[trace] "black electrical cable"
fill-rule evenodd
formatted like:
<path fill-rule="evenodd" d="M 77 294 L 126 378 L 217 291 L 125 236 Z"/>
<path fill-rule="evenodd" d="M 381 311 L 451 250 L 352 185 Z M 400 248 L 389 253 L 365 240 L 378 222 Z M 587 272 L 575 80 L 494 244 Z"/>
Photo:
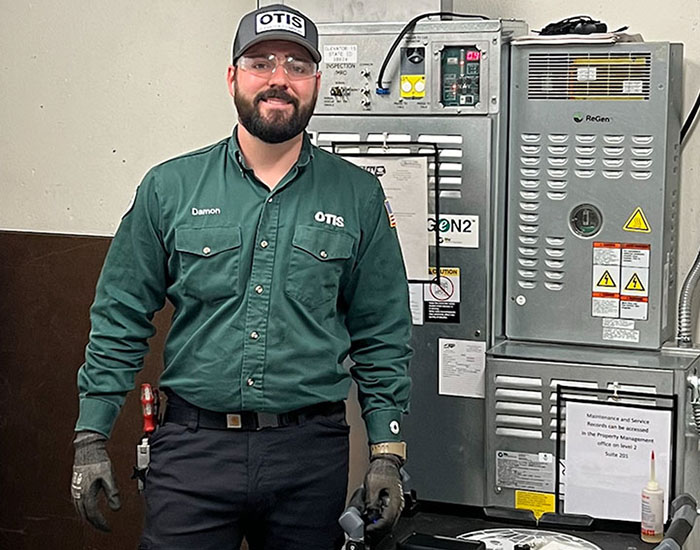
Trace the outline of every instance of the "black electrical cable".
<path fill-rule="evenodd" d="M 475 18 L 485 20 L 489 20 L 487 16 L 479 15 L 462 14 L 447 12 L 430 12 L 415 17 L 406 24 L 393 43 L 386 55 L 379 72 L 376 83 L 378 94 L 388 94 L 388 88 L 384 88 L 382 84 L 383 75 L 390 59 L 401 40 L 416 24 L 420 20 L 428 17 L 437 16 L 448 16 L 466 18 Z"/>
<path fill-rule="evenodd" d="M 685 122 L 682 127 L 680 134 L 680 143 L 682 144 L 686 135 L 689 131 L 700 107 L 700 92 L 699 92 L 695 102 Z"/>

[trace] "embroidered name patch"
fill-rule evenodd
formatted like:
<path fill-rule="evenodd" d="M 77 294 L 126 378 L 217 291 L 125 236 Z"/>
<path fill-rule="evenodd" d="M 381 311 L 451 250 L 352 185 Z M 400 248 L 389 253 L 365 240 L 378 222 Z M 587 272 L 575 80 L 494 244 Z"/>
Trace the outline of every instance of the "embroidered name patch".
<path fill-rule="evenodd" d="M 303 18 L 295 14 L 285 11 L 270 11 L 256 15 L 256 34 L 276 30 L 281 30 L 293 32 L 303 37 L 306 37 L 305 26 L 305 22 Z"/>

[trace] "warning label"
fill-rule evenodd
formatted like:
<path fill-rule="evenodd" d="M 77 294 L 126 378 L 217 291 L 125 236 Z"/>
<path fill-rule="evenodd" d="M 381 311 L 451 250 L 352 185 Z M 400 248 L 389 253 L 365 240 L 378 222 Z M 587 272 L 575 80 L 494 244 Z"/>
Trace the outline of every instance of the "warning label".
<path fill-rule="evenodd" d="M 622 267 L 630 267 L 649 268 L 650 256 L 650 250 L 647 245 L 643 245 L 639 248 L 634 248 L 635 245 L 627 244 L 622 252 L 621 261 Z"/>
<path fill-rule="evenodd" d="M 459 304 L 444 302 L 424 302 L 424 318 L 426 322 L 456 323 L 457 325 L 460 321 L 460 317 Z"/>
<path fill-rule="evenodd" d="M 621 271 L 622 281 L 625 283 L 621 292 L 622 295 L 648 297 L 648 284 L 649 272 L 648 268 L 633 268 L 623 267 Z"/>
<path fill-rule="evenodd" d="M 592 317 L 619 317 L 619 310 L 620 304 L 619 295 L 615 294 L 610 295 L 603 293 L 593 293 L 592 302 Z"/>
<path fill-rule="evenodd" d="M 625 287 L 625 290 L 636 291 L 645 291 L 645 289 L 636 273 L 634 273 L 632 277 Z"/>
<path fill-rule="evenodd" d="M 622 296 L 620 302 L 620 317 L 627 319 L 631 319 L 646 320 L 648 316 L 648 302 L 646 298 L 635 298 L 627 296 Z"/>
<path fill-rule="evenodd" d="M 603 274 L 603 275 L 598 282 L 596 286 L 602 287 L 606 287 L 613 288 L 617 287 L 617 285 L 612 278 L 608 269 Z"/>
<path fill-rule="evenodd" d="M 620 267 L 619 266 L 593 265 L 593 285 L 592 292 L 619 293 Z"/>
<path fill-rule="evenodd" d="M 546 493 L 523 491 L 515 490 L 515 508 L 520 509 L 531 510 L 536 518 L 539 519 L 544 513 L 555 512 L 555 495 L 552 493 Z"/>
<path fill-rule="evenodd" d="M 592 300 L 591 315 L 594 317 L 637 320 L 647 320 L 648 316 L 650 245 L 643 244 L 611 243 L 593 242 L 592 289 Z M 618 331 L 618 327 L 607 327 L 603 332 L 603 339 L 631 342 L 639 342 L 639 330 Z"/>
<path fill-rule="evenodd" d="M 429 267 L 429 273 L 431 281 L 424 284 L 423 296 L 424 304 L 424 322 L 455 323 L 460 323 L 460 268 L 450 267 L 440 268 L 440 278 L 436 277 L 436 267 Z"/>
<path fill-rule="evenodd" d="M 626 231 L 634 232 L 651 233 L 651 228 L 641 208 L 642 207 L 637 207 L 632 214 L 628 219 L 623 228 Z"/>

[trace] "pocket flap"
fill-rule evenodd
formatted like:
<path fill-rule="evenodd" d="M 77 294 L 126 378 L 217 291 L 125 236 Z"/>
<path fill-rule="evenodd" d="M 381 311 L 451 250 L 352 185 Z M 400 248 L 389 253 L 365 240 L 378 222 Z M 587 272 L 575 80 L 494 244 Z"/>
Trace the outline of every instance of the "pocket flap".
<path fill-rule="evenodd" d="M 231 227 L 211 227 L 195 228 L 181 227 L 175 229 L 175 249 L 181 252 L 185 252 L 205 257 L 209 257 L 224 251 L 237 248 L 241 245 L 241 231 L 239 226 Z"/>
<path fill-rule="evenodd" d="M 307 252 L 322 261 L 337 259 L 346 259 L 351 257 L 353 248 L 354 241 L 351 236 L 338 232 L 315 227 L 305 226 L 298 226 L 295 231 L 292 243 L 294 246 Z"/>

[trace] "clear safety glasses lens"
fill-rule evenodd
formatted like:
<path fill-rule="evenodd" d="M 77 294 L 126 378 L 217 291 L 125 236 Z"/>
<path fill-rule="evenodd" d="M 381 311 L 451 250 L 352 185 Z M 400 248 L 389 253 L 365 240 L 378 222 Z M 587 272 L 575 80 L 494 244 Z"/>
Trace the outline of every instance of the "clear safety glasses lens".
<path fill-rule="evenodd" d="M 310 78 L 316 74 L 317 70 L 317 64 L 310 61 L 296 59 L 290 56 L 281 61 L 273 54 L 268 56 L 242 56 L 238 61 L 237 66 L 241 69 L 259 77 L 269 78 L 280 64 L 284 68 L 285 72 L 290 80 L 301 80 Z"/>

